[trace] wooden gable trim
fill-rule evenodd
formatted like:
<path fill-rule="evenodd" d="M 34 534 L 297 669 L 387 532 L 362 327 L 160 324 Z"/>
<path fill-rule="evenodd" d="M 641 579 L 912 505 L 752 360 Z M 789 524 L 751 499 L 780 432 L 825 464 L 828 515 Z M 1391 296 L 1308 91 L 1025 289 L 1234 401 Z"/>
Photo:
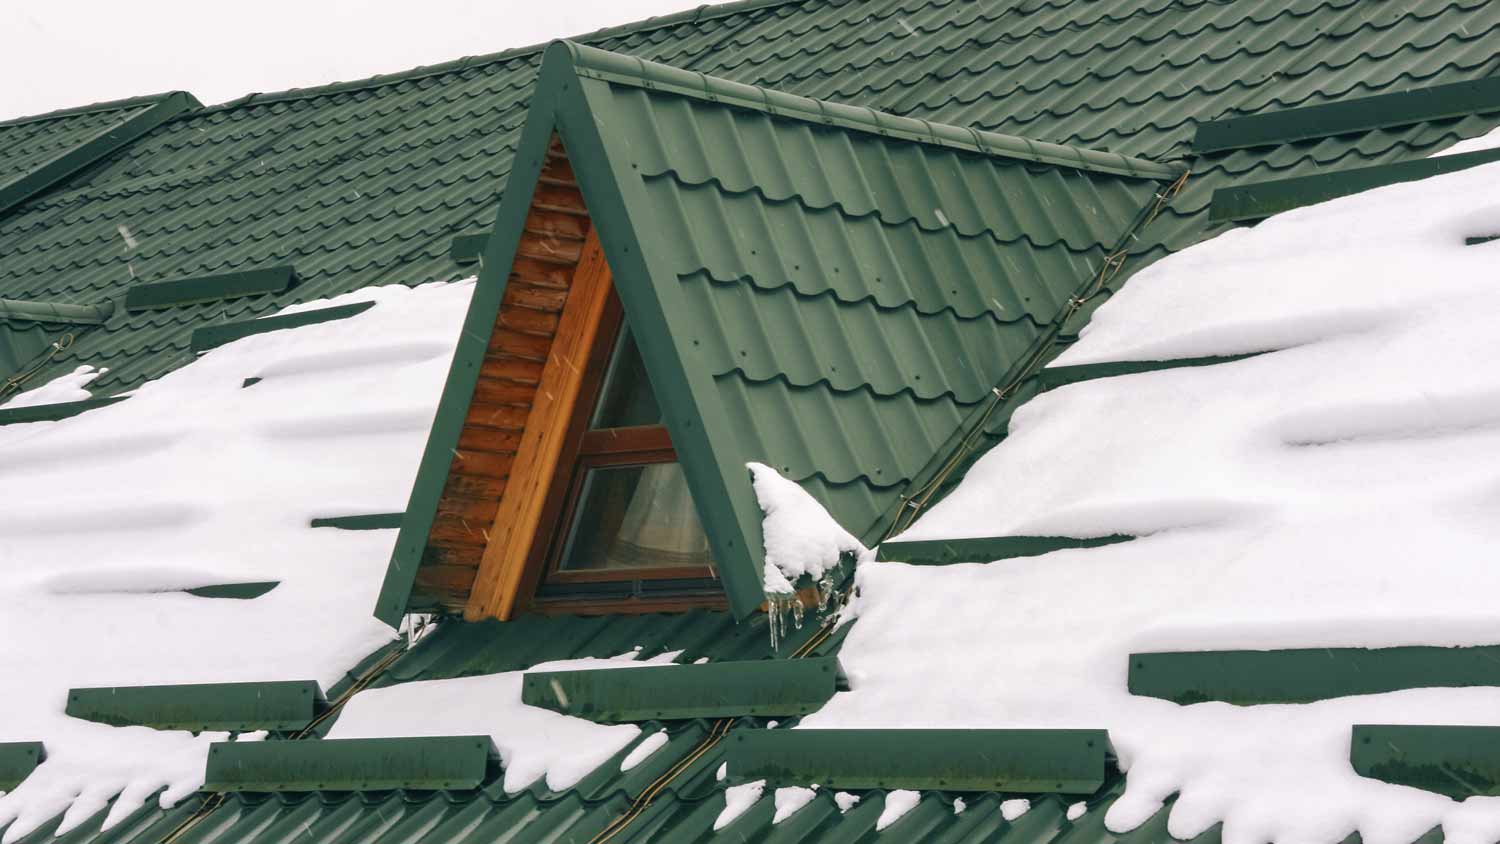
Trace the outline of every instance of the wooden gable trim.
<path fill-rule="evenodd" d="M 596 234 L 591 231 L 576 269 L 553 341 L 498 510 L 488 531 L 486 547 L 463 613 L 468 620 L 492 617 L 508 619 L 520 604 L 522 588 L 542 517 L 575 410 L 611 290 L 611 276 Z"/>

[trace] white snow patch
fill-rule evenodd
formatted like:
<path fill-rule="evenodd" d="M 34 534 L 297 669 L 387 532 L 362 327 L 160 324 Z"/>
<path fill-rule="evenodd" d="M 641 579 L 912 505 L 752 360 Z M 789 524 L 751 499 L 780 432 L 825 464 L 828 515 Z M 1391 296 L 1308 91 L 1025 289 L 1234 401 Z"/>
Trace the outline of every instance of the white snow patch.
<path fill-rule="evenodd" d="M 774 469 L 761 463 L 749 463 L 757 500 L 764 514 L 765 590 L 769 593 L 793 593 L 796 581 L 804 575 L 816 582 L 838 564 L 841 552 L 863 553 L 864 547 L 829 515 L 819 502 L 798 484 L 783 477 Z"/>
<path fill-rule="evenodd" d="M 1465 247 L 1464 236 L 1500 232 L 1500 165 L 1486 165 L 1418 182 L 1394 185 L 1275 216 L 1252 229 L 1236 229 L 1143 270 L 1103 307 L 1062 363 L 1190 357 L 1279 349 L 1243 361 L 1081 382 L 1039 395 L 1014 414 L 1006 440 L 979 460 L 961 486 L 900 538 L 1144 533 L 1133 542 L 992 563 L 931 567 L 865 562 L 857 573 L 861 613 L 839 654 L 853 687 L 801 722 L 804 727 L 1107 727 L 1127 775 L 1125 792 L 1104 817 L 1110 831 L 1127 831 L 1153 815 L 1175 793 L 1167 830 L 1185 840 L 1222 821 L 1225 844 L 1339 841 L 1357 830 L 1367 844 L 1405 844 L 1440 823 L 1449 842 L 1500 840 L 1500 798 L 1474 797 L 1462 802 L 1357 776 L 1347 761 L 1350 726 L 1359 722 L 1500 725 L 1500 688 L 1423 689 L 1289 706 L 1176 705 L 1127 693 L 1127 656 L 1134 650 L 1500 644 L 1500 567 L 1495 566 L 1500 520 L 1500 299 L 1494 295 L 1500 243 Z"/>
<path fill-rule="evenodd" d="M 1075 821 L 1082 817 L 1087 811 L 1087 803 L 1083 801 L 1079 801 L 1070 805 L 1066 813 L 1067 820 L 1071 821 Z"/>
<path fill-rule="evenodd" d="M 772 823 L 778 824 L 811 801 L 816 795 L 816 791 L 812 788 L 791 786 L 776 789 L 774 796 L 775 812 Z"/>
<path fill-rule="evenodd" d="M 50 381 L 14 396 L 0 406 L 5 409 L 14 409 L 62 403 L 89 399 L 94 396 L 84 387 L 109 370 L 105 368 L 99 368 L 89 365 L 80 365 L 71 372 L 54 378 Z"/>
<path fill-rule="evenodd" d="M 727 761 L 722 763 L 716 771 L 715 777 L 716 781 L 724 781 L 727 775 Z"/>
<path fill-rule="evenodd" d="M 765 786 L 765 780 L 758 780 L 727 788 L 725 792 L 726 806 L 717 817 L 713 827 L 714 831 L 718 831 L 732 822 L 758 801 L 762 796 Z"/>
<path fill-rule="evenodd" d="M 966 810 L 967 806 L 966 801 L 961 797 L 956 797 L 952 803 L 953 813 L 956 815 L 962 814 Z"/>
<path fill-rule="evenodd" d="M 1481 136 L 1460 141 L 1429 156 L 1433 158 L 1492 149 L 1500 145 L 1500 128 L 1495 128 Z"/>
<path fill-rule="evenodd" d="M 643 740 L 621 761 L 620 771 L 626 772 L 631 770 L 668 743 L 669 737 L 665 730 L 661 730 L 654 733 Z"/>
<path fill-rule="evenodd" d="M 841 814 L 845 814 L 861 801 L 861 797 L 851 793 L 839 791 L 835 793 L 834 797 L 835 803 Z"/>
<path fill-rule="evenodd" d="M 1030 799 L 1018 799 L 1003 800 L 1000 806 L 1002 817 L 1007 821 L 1013 821 L 1019 818 L 1029 811 L 1031 807 Z"/>
<path fill-rule="evenodd" d="M 331 739 L 407 736 L 490 735 L 499 751 L 504 768 L 504 789 L 512 794 L 544 777 L 549 790 L 565 791 L 620 751 L 638 736 L 641 728 L 632 724 L 605 725 L 521 703 L 521 686 L 526 671 L 562 671 L 600 669 L 622 669 L 670 663 L 677 653 L 666 653 L 648 660 L 635 660 L 635 651 L 609 659 L 586 658 L 543 663 L 526 670 L 451 679 L 412 682 L 362 691 L 349 700 L 327 737 Z"/>
<path fill-rule="evenodd" d="M 209 743 L 224 735 L 111 727 L 63 715 L 70 687 L 308 679 L 330 686 L 363 657 L 393 638 L 392 630 L 370 617 L 396 532 L 310 529 L 311 517 L 403 510 L 448 367 L 446 352 L 457 339 L 473 284 L 462 283 L 370 288 L 309 307 L 373 299 L 376 307 L 346 320 L 247 337 L 210 352 L 189 365 L 141 387 L 125 401 L 63 420 L 0 427 L 0 502 L 0 676 L 27 679 L 6 687 L 0 741 L 45 741 L 49 758 L 16 789 L 0 798 L 0 827 L 9 843 L 65 811 L 61 832 L 72 828 L 118 795 L 105 824 L 114 825 L 160 788 L 168 806 L 201 785 Z M 306 358 L 378 356 L 391 348 L 424 349 L 421 355 L 385 355 L 383 366 L 341 371 L 324 378 L 305 365 L 296 378 L 271 378 L 243 390 L 243 380 Z M 279 580 L 278 588 L 255 600 L 204 599 L 173 591 L 197 585 Z M 79 370 L 10 402 L 74 399 L 96 372 Z"/>
<path fill-rule="evenodd" d="M 876 823 L 876 832 L 881 831 L 890 826 L 917 806 L 920 800 L 920 792 L 913 790 L 898 789 L 890 791 L 886 795 L 882 812 Z"/>

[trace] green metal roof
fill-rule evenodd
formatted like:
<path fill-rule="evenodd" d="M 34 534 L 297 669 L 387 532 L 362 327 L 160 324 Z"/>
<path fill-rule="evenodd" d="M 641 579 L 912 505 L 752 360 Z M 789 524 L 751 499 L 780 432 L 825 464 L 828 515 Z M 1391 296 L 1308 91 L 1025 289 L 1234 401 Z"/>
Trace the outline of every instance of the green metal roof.
<path fill-rule="evenodd" d="M 1148 262 L 1224 229 L 1206 220 L 1210 197 L 1219 188 L 1416 159 L 1497 125 L 1494 113 L 1447 116 L 1323 137 L 1319 125 L 1298 129 L 1301 140 L 1195 155 L 1190 147 L 1197 123 L 1489 78 L 1500 63 L 1494 49 L 1500 6 L 1483 0 L 1428 0 L 1376 5 L 1351 0 L 1289 0 L 1283 3 L 1140 0 L 1109 4 L 1040 0 L 975 4 L 947 0 L 759 0 L 715 6 L 587 36 L 590 45 L 744 83 L 914 118 L 1191 166 L 1187 187 L 1142 234 L 1120 280 Z M 417 283 L 472 274 L 448 255 L 453 238 L 491 226 L 526 116 L 542 50 L 526 48 L 363 81 L 271 95 L 186 112 L 0 215 L 0 298 L 89 305 L 121 299 L 132 283 L 217 274 L 273 264 L 296 264 L 300 284 L 285 293 L 136 313 L 119 308 L 38 374 L 43 380 L 87 362 L 112 368 L 96 385 L 105 394 L 126 389 L 192 360 L 188 340 L 195 327 L 261 316 L 281 307 L 376 283 Z M 624 811 L 659 769 L 653 759 L 629 787 L 502 799 L 485 792 L 231 797 L 177 841 L 373 840 L 488 841 L 518 829 L 515 840 L 584 841 Z M 517 636 L 487 636 L 485 625 L 455 625 L 433 634 L 385 676 L 397 679 L 525 668 L 538 661 L 692 642 L 688 653 L 740 659 L 766 649 L 765 628 L 712 615 L 514 622 Z M 1048 797 L 1014 823 L 999 819 L 998 797 L 978 798 L 958 817 L 944 796 L 927 793 L 918 808 L 887 832 L 875 833 L 879 792 L 842 817 L 826 794 L 774 829 L 769 794 L 723 832 L 723 840 L 1000 840 L 1024 844 L 1068 840 L 1165 841 L 1167 809 L 1128 836 L 1106 832 L 1101 816 L 1120 788 L 1112 782 L 1077 823 L 1063 819 L 1065 802 Z M 668 790 L 614 841 L 705 841 L 722 803 L 708 768 L 692 783 Z M 161 842 L 208 798 L 197 794 L 170 811 L 149 804 L 108 833 L 98 834 L 102 813 L 59 841 Z M 730 205 L 749 182 L 695 182 L 710 170 L 680 161 L 649 179 L 654 198 L 674 193 Z M 839 508 L 878 512 L 877 487 L 813 475 L 803 484 Z M 733 372 L 746 400 L 761 400 L 753 380 L 790 364 L 770 356 L 771 367 Z M 661 753 L 685 759 L 702 727 L 690 721 Z M 757 173 L 751 199 L 772 214 L 809 204 L 756 194 L 767 178 Z M 828 305 L 839 294 L 809 295 L 798 287 L 746 293 Z M 685 292 L 710 285 L 752 287 L 737 276 L 683 279 Z M 885 367 L 864 367 L 870 398 L 895 381 Z M 954 303 L 943 319 L 995 319 Z M 921 395 L 913 377 L 902 402 L 958 401 Z M 992 418 L 987 443 L 1003 434 L 1006 408 Z M 935 216 L 902 223 L 929 237 Z M 949 370 L 953 397 L 967 388 L 964 373 Z M 854 222 L 889 211 L 872 203 Z M 825 379 L 814 388 L 852 396 Z M 786 381 L 779 395 L 810 392 Z M 28 843 L 54 840 L 44 826 Z M 817 214 L 846 214 L 836 206 L 817 206 Z"/>
<path fill-rule="evenodd" d="M 556 131 L 569 155 L 708 534 L 731 605 L 743 616 L 763 603 L 760 514 L 745 464 L 767 462 L 795 481 L 821 478 L 823 503 L 837 520 L 869 539 L 906 484 L 1079 289 L 1087 284 L 1159 190 L 1182 170 L 1147 161 L 917 121 L 747 86 L 565 41 L 549 47 L 517 156 L 524 164 L 509 181 L 376 614 L 393 624 L 404 609 L 469 406 L 547 144 Z"/>

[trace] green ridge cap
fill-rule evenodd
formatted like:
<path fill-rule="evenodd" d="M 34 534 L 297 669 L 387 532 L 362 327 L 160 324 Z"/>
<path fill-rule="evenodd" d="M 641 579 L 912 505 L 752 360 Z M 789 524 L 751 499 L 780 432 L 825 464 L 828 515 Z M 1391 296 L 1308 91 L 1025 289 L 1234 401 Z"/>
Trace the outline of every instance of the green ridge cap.
<path fill-rule="evenodd" d="M 570 52 L 578 75 L 712 102 L 859 132 L 977 153 L 1101 173 L 1157 180 L 1174 180 L 1185 172 L 1184 168 L 1132 157 L 903 117 L 867 108 L 822 101 L 689 71 L 568 41 L 560 41 Z"/>
<path fill-rule="evenodd" d="M 280 585 L 280 581 L 255 581 L 209 585 L 182 590 L 186 593 L 195 597 L 217 599 L 249 600 L 261 597 Z"/>
<path fill-rule="evenodd" d="M 302 728 L 312 721 L 324 700 L 322 691 L 314 680 L 121 687 L 77 688 L 70 690 L 65 711 L 69 716 L 116 726 L 145 726 L 158 729 L 247 731 L 252 730 L 290 731 Z"/>
<path fill-rule="evenodd" d="M 112 397 L 98 397 L 82 400 L 12 408 L 0 407 L 0 425 L 14 424 L 44 421 L 56 421 L 72 417 L 87 411 L 125 400 L 126 396 L 114 396 Z"/>
<path fill-rule="evenodd" d="M 525 673 L 522 690 L 522 702 L 599 722 L 624 722 L 667 719 L 805 715 L 821 707 L 834 694 L 839 668 L 835 657 L 799 659 L 757 660 L 634 668 L 629 670 L 607 669 Z"/>
<path fill-rule="evenodd" d="M 284 265 L 265 268 L 137 284 L 128 290 L 125 302 L 126 310 L 133 311 L 166 308 L 182 305 L 250 296 L 259 294 L 284 292 L 294 283 L 295 273 L 291 265 Z"/>
<path fill-rule="evenodd" d="M 404 516 L 404 512 L 383 513 L 322 517 L 313 518 L 310 522 L 310 527 L 317 528 L 327 527 L 348 530 L 367 530 L 398 529 Z"/>
<path fill-rule="evenodd" d="M 1238 361 L 1257 356 L 1265 352 L 1144 361 L 1116 361 L 1086 364 L 1044 367 L 1038 374 L 1040 391 L 1045 391 L 1069 384 L 1085 381 L 1134 374 L 1184 368 L 1208 366 Z"/>
<path fill-rule="evenodd" d="M 1500 160 L 1500 148 L 1431 158 L 1420 159 L 1215 189 L 1209 211 L 1209 223 L 1254 221 L 1286 211 L 1392 184 L 1419 180 Z"/>
<path fill-rule="evenodd" d="M 1318 105 L 1204 122 L 1198 125 L 1193 142 L 1193 152 L 1206 153 L 1319 138 L 1463 116 L 1500 110 L 1500 78 L 1485 78 L 1339 101 Z"/>
<path fill-rule="evenodd" d="M 1500 646 L 1464 647 L 1409 646 L 1377 649 L 1345 648 L 1139 653 L 1130 655 L 1128 684 L 1131 694 L 1160 698 L 1184 705 L 1213 700 L 1239 705 L 1305 703 L 1345 696 L 1374 694 L 1414 688 L 1500 686 Z"/>
<path fill-rule="evenodd" d="M 449 253 L 452 260 L 459 264 L 469 264 L 479 262 L 483 256 L 485 246 L 489 239 L 491 233 L 487 231 L 479 233 L 467 234 L 455 236 L 452 240 Z"/>
<path fill-rule="evenodd" d="M 1048 536 L 1010 536 L 958 539 L 884 542 L 877 549 L 877 561 L 900 562 L 918 565 L 941 565 L 972 562 L 990 562 L 1014 558 L 1036 556 L 1060 550 L 1098 547 L 1133 540 L 1134 536 L 1112 535 L 1103 537 L 1083 538 Z"/>
<path fill-rule="evenodd" d="M 96 325 L 105 322 L 114 311 L 114 303 L 108 301 L 93 305 L 86 305 L 0 298 L 0 320 L 24 321 L 66 325 Z"/>
<path fill-rule="evenodd" d="M 43 742 L 0 742 L 0 792 L 9 792 L 21 783 L 46 757 Z"/>
<path fill-rule="evenodd" d="M 349 304 L 301 311 L 294 313 L 226 323 L 202 327 L 192 331 L 191 348 L 194 353 L 201 353 L 241 338 L 277 330 L 297 328 L 352 317 L 374 306 L 373 300 Z"/>
<path fill-rule="evenodd" d="M 1390 783 L 1418 788 L 1462 800 L 1472 796 L 1500 796 L 1500 726 L 1356 725 L 1352 729 L 1350 759 L 1352 767 L 1359 775 Z"/>
<path fill-rule="evenodd" d="M 497 752 L 489 735 L 414 737 L 359 739 L 327 739 L 312 741 L 215 742 L 210 748 L 204 790 L 214 792 L 265 792 L 354 791 L 400 789 L 444 790 L 477 788 L 483 781 Z"/>
<path fill-rule="evenodd" d="M 789 729 L 779 730 L 739 730 L 730 737 L 728 775 L 735 783 L 764 779 L 769 786 L 815 785 L 843 789 L 873 788 L 960 791 L 1006 791 L 1039 793 L 1094 794 L 1105 781 L 1108 733 L 1101 729 Z"/>
<path fill-rule="evenodd" d="M 192 95 L 182 92 L 173 92 L 141 104 L 140 110 L 96 133 L 87 140 L 59 154 L 46 162 L 0 186 L 0 215 L 8 211 L 89 165 L 122 148 L 173 117 L 201 105 Z M 87 108 L 77 113 L 103 110 L 101 105 Z M 55 113 L 48 118 L 62 115 Z"/>

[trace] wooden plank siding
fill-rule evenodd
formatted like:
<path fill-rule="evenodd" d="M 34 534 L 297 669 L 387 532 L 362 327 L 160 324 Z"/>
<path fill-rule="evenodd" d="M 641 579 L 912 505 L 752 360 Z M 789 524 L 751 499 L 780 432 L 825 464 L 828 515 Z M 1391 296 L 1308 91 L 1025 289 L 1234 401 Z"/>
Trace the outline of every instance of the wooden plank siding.
<path fill-rule="evenodd" d="M 473 397 L 413 586 L 413 601 L 461 613 L 465 608 L 531 415 L 579 263 L 589 243 L 597 250 L 585 204 L 564 151 L 555 136 L 535 193 Z"/>

